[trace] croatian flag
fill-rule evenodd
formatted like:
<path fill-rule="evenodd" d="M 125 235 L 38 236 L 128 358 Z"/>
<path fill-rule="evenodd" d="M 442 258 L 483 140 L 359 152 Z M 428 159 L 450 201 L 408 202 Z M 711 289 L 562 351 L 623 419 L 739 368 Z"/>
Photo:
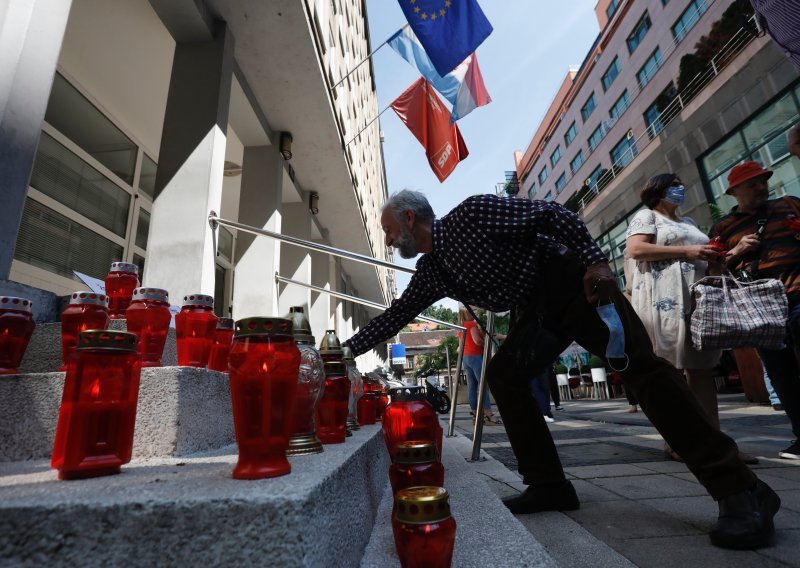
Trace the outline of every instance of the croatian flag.
<path fill-rule="evenodd" d="M 410 26 L 406 26 L 388 40 L 388 44 L 402 57 L 417 68 L 430 84 L 452 104 L 451 123 L 461 119 L 477 107 L 487 104 L 492 101 L 484 84 L 483 78 L 479 68 L 476 53 L 472 53 L 452 71 L 443 77 L 436 70 L 426 52 Z"/>

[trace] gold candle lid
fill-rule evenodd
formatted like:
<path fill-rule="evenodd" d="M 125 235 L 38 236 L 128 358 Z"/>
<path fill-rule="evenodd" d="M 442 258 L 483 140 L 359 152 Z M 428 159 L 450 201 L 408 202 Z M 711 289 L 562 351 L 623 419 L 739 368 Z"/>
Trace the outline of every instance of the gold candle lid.
<path fill-rule="evenodd" d="M 395 495 L 395 518 L 400 522 L 412 524 L 425 524 L 443 521 L 451 517 L 447 491 L 443 488 L 430 486 L 417 486 L 399 490 Z"/>
<path fill-rule="evenodd" d="M 416 440 L 412 441 L 406 441 L 402 442 L 396 446 L 394 462 L 398 464 L 415 464 L 432 463 L 438 461 L 436 447 L 434 442 L 426 440 Z"/>
<path fill-rule="evenodd" d="M 90 349 L 94 349 L 111 350 L 127 352 L 137 352 L 138 337 L 136 334 L 126 332 L 110 330 L 90 330 L 84 331 L 79 334 L 77 350 Z"/>
<path fill-rule="evenodd" d="M 292 324 L 291 320 L 285 318 L 271 317 L 252 317 L 242 319 L 235 322 L 235 327 L 234 338 L 257 335 L 292 335 Z"/>

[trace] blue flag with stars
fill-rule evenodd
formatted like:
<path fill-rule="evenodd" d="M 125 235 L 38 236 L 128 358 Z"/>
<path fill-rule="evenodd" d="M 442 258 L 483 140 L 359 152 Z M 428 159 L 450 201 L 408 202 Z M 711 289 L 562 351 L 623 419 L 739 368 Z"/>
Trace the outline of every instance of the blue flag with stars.
<path fill-rule="evenodd" d="M 398 0 L 407 20 L 437 71 L 442 76 L 447 75 L 478 47 L 493 30 L 491 25 L 476 0 Z"/>

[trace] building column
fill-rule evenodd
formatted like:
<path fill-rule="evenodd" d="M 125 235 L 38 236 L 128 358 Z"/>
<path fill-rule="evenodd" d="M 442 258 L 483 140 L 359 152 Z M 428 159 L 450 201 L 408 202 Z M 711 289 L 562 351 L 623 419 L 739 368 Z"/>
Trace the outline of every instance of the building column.
<path fill-rule="evenodd" d="M 239 232 L 236 243 L 233 300 L 233 317 L 237 319 L 256 316 L 278 316 L 278 290 L 275 280 L 275 273 L 279 271 L 281 259 L 280 240 Z M 241 191 L 238 219 L 240 223 L 278 233 L 282 233 L 282 205 L 284 162 L 278 151 L 272 146 L 245 147 L 243 157 Z"/>
<path fill-rule="evenodd" d="M 335 302 L 328 293 L 311 292 L 310 301 L 309 319 L 314 335 L 320 339 L 326 330 L 332 329 L 331 320 L 331 310 Z M 319 288 L 332 289 L 331 272 L 331 266 L 333 262 L 333 256 L 320 252 L 311 252 L 311 283 Z M 330 244 L 323 240 L 314 240 L 321 244 Z"/>
<path fill-rule="evenodd" d="M 172 304 L 180 304 L 184 295 L 194 293 L 215 294 L 215 254 L 208 216 L 210 211 L 220 212 L 226 143 L 226 136 L 234 55 L 234 39 L 224 23 L 219 23 L 213 40 L 206 42 L 177 42 L 175 51 L 156 176 L 155 195 L 151 216 L 143 285 L 169 289 Z"/>
<path fill-rule="evenodd" d="M 0 181 L 0 280 L 8 280 L 33 164 L 71 6 L 71 0 L 13 0 L 0 3 Z"/>
<path fill-rule="evenodd" d="M 312 263 L 310 250 L 286 243 L 281 243 L 280 275 L 295 280 L 306 283 L 311 283 L 312 275 Z M 310 241 L 312 228 L 312 221 L 308 206 L 304 203 L 291 203 L 283 205 L 282 211 L 284 234 Z M 289 314 L 289 308 L 293 306 L 302 306 L 307 314 L 309 314 L 310 304 L 310 290 L 300 286 L 283 284 L 279 293 L 279 315 Z"/>

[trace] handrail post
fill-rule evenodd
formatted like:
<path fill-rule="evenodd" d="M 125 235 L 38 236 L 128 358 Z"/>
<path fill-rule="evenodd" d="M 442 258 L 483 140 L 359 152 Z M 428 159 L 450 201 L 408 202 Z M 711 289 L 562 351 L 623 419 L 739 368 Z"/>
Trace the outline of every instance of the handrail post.
<path fill-rule="evenodd" d="M 475 421 L 473 433 L 473 441 L 471 459 L 470 461 L 480 461 L 480 452 L 483 427 L 483 421 L 484 399 L 486 395 L 486 371 L 494 343 L 492 339 L 494 333 L 495 315 L 493 312 L 489 312 L 487 318 L 487 336 L 484 341 L 484 351 L 478 391 L 478 398 L 475 411 Z"/>
<path fill-rule="evenodd" d="M 455 422 L 454 424 L 455 417 L 460 378 L 463 362 L 463 355 L 466 338 L 466 330 L 461 335 L 459 346 L 456 369 L 455 382 L 451 381 L 451 405 L 447 437 L 453 437 Z"/>

